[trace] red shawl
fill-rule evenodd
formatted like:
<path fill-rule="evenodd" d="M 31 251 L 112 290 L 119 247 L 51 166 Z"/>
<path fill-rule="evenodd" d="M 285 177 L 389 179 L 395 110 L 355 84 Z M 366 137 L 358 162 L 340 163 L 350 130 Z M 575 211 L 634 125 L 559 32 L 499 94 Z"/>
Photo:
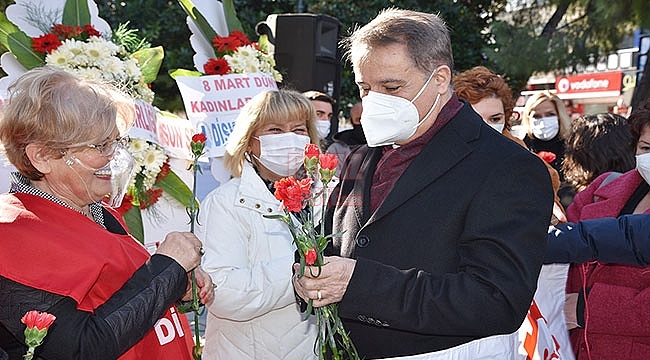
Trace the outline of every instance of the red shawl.
<path fill-rule="evenodd" d="M 143 246 L 130 236 L 111 233 L 80 213 L 38 196 L 22 193 L 0 195 L 0 231 L 2 235 L 0 242 L 0 275 L 25 285 L 72 298 L 76 301 L 78 310 L 92 312 L 118 290 L 150 256 Z M 156 359 L 191 359 L 192 336 L 185 316 L 177 313 L 173 305 L 146 336 L 119 359 L 151 358 Z"/>

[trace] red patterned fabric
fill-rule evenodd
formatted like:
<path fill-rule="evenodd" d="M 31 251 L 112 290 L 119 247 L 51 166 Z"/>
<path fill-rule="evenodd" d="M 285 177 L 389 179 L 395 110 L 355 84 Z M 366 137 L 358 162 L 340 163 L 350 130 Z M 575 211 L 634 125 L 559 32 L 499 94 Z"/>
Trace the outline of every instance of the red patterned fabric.
<path fill-rule="evenodd" d="M 78 212 L 56 204 L 41 197 L 24 193 L 0 195 L 0 221 L 3 233 L 3 250 L 0 254 L 0 275 L 25 285 L 72 298 L 77 302 L 79 310 L 90 312 L 101 305 L 117 291 L 150 256 L 144 247 L 129 235 L 120 235 L 109 232 Z M 177 314 L 173 305 L 144 338 L 119 359 L 140 359 L 144 358 L 167 359 L 191 359 L 192 336 L 186 316 Z"/>

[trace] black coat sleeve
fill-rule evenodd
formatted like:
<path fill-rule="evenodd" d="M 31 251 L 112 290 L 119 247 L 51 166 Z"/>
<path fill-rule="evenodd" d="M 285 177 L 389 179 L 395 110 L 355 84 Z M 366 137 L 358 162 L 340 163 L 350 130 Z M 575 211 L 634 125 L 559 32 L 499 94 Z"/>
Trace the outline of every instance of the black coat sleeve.
<path fill-rule="evenodd" d="M 544 263 L 581 263 L 592 260 L 596 260 L 604 262 L 628 264 L 645 266 L 650 264 L 650 215 L 642 214 L 635 215 L 625 215 L 618 218 L 605 218 L 586 220 L 575 223 L 568 223 L 549 228 L 547 250 Z"/>
<path fill-rule="evenodd" d="M 0 276 L 0 303 L 5 310 L 0 310 L 0 347 L 9 353 L 10 359 L 19 358 L 25 353 L 24 338 L 24 326 L 20 321 L 23 314 L 30 310 L 48 311 L 57 317 L 43 343 L 36 351 L 37 358 L 47 359 L 115 359 L 139 341 L 174 302 L 182 297 L 186 290 L 188 278 L 184 269 L 172 259 L 163 255 L 153 255 L 124 285 L 93 313 L 77 310 L 75 301 L 71 298 L 50 293 L 19 284 Z"/>

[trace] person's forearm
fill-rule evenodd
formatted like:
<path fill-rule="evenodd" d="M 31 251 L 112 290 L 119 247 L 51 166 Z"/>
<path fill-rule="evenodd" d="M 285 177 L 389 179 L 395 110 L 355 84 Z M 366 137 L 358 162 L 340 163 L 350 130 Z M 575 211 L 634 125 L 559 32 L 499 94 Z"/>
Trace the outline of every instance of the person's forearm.
<path fill-rule="evenodd" d="M 580 263 L 592 260 L 607 262 L 640 265 L 650 265 L 650 215 L 640 214 L 622 216 L 618 218 L 606 218 L 586 220 L 575 223 L 568 223 L 549 228 L 547 250 L 544 263 Z"/>
<path fill-rule="evenodd" d="M 38 291 L 57 300 L 54 304 L 45 310 L 57 316 L 55 323 L 48 333 L 45 342 L 38 351 L 42 357 L 49 359 L 70 359 L 74 358 L 115 359 L 130 348 L 152 329 L 154 324 L 167 310 L 171 304 L 182 296 L 187 286 L 187 274 L 180 265 L 166 256 L 154 255 L 150 260 L 137 270 L 125 284 L 103 304 L 96 309 L 94 314 L 76 309 L 76 303 L 73 299 L 33 289 L 27 291 Z M 43 297 L 39 297 L 34 301 L 34 306 L 43 306 L 40 302 Z"/>

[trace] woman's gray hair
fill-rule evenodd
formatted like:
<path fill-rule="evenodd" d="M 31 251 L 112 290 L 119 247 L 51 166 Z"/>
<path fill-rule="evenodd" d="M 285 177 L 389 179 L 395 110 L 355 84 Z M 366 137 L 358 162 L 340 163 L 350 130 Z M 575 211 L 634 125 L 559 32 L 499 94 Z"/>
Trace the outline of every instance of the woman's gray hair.
<path fill-rule="evenodd" d="M 45 147 L 48 155 L 58 158 L 69 148 L 104 142 L 118 130 L 123 135 L 134 122 L 134 105 L 131 99 L 110 85 L 80 78 L 62 70 L 45 66 L 30 70 L 18 78 L 8 89 L 9 95 L 0 112 L 0 141 L 7 158 L 23 175 L 33 180 L 41 179 L 44 175 L 32 165 L 26 154 L 26 147 L 30 144 L 39 144 Z"/>

